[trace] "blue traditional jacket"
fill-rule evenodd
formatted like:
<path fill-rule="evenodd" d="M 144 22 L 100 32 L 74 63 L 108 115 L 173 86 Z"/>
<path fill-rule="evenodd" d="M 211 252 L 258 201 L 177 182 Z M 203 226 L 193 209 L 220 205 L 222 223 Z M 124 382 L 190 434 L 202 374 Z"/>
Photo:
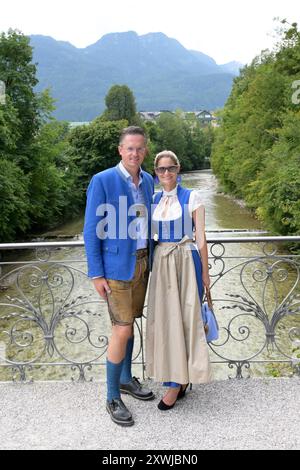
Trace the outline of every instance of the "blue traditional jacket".
<path fill-rule="evenodd" d="M 128 233 L 138 217 L 132 194 L 125 178 L 117 166 L 94 175 L 88 187 L 84 229 L 84 237 L 88 266 L 88 277 L 102 276 L 109 279 L 122 280 L 127 281 L 133 279 L 135 271 L 137 240 Z M 149 247 L 150 251 L 149 263 L 151 263 L 153 248 L 153 243 L 150 237 L 151 233 L 151 206 L 154 189 L 153 179 L 151 175 L 143 171 L 143 180 L 141 184 L 144 196 L 148 220 Z"/>

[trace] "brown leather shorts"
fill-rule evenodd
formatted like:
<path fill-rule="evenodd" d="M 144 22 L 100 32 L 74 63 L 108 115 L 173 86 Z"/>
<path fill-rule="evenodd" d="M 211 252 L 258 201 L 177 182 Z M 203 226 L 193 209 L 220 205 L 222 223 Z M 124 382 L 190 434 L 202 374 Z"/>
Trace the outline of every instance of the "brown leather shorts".
<path fill-rule="evenodd" d="M 107 279 L 107 281 L 111 290 L 111 293 L 107 295 L 108 309 L 112 324 L 121 325 L 130 325 L 134 323 L 135 319 L 142 316 L 144 305 L 147 288 L 149 274 L 148 267 L 148 249 L 137 250 L 137 258 L 134 278 L 129 281 L 124 281 Z"/>

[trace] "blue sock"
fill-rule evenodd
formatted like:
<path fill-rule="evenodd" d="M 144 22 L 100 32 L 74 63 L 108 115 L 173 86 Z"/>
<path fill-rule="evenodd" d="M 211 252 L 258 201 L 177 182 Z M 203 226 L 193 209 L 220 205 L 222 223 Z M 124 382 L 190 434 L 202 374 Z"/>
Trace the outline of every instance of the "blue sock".
<path fill-rule="evenodd" d="M 164 386 L 172 388 L 176 388 L 180 386 L 181 385 L 175 382 L 164 382 L 163 385 Z"/>
<path fill-rule="evenodd" d="M 123 363 L 123 365 L 120 379 L 120 383 L 125 384 L 129 383 L 132 379 L 131 369 L 132 357 L 134 342 L 134 336 L 133 336 L 127 341 L 126 354 Z"/>
<path fill-rule="evenodd" d="M 120 377 L 122 369 L 123 364 L 123 360 L 118 364 L 117 364 L 110 362 L 107 358 L 106 365 L 107 387 L 107 399 L 110 403 L 113 399 L 120 399 Z"/>

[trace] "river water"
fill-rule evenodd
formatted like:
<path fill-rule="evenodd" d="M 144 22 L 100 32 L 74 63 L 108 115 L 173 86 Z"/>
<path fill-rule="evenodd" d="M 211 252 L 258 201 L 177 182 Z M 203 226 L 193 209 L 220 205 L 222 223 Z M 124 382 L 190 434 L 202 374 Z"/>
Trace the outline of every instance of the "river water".
<path fill-rule="evenodd" d="M 237 202 L 232 198 L 218 193 L 218 182 L 211 170 L 204 170 L 187 173 L 182 175 L 182 185 L 189 188 L 201 190 L 204 204 L 206 209 L 206 227 L 208 231 L 215 230 L 228 230 L 232 229 L 253 230 L 263 230 L 260 223 L 249 210 L 245 209 L 241 203 Z M 71 236 L 81 234 L 83 226 L 83 216 L 69 223 L 65 224 L 54 230 L 43 235 L 45 236 Z M 156 190 L 161 189 L 157 185 Z"/>
<path fill-rule="evenodd" d="M 15 275 L 7 276 L 2 284 L 7 287 L 0 294 L 0 353 L 13 362 L 33 362 L 38 363 L 49 362 L 49 355 L 54 362 L 65 362 L 65 357 L 68 361 L 79 362 L 105 362 L 106 337 L 109 336 L 110 323 L 104 302 L 99 302 L 89 280 L 81 275 L 80 270 L 86 271 L 84 250 L 80 248 L 65 248 L 55 251 L 52 255 L 51 260 L 63 261 L 67 268 L 55 267 L 55 273 L 48 272 L 50 282 L 42 288 L 36 268 L 29 267 L 17 281 Z M 236 244 L 231 246 L 226 245 L 226 267 L 220 256 L 224 247 L 216 245 L 211 254 L 212 291 L 220 327 L 220 337 L 219 346 L 212 347 L 212 361 L 219 362 L 231 359 L 235 361 L 251 358 L 263 347 L 266 339 L 263 324 L 251 315 L 241 316 L 230 295 L 242 295 L 253 300 L 271 316 L 276 307 L 274 299 L 274 286 L 259 282 L 253 278 L 253 272 L 262 267 L 253 264 L 245 265 L 245 260 L 262 254 L 261 248 L 256 244 Z M 263 228 L 259 221 L 239 202 L 218 192 L 217 180 L 209 169 L 190 173 L 183 174 L 182 186 L 200 190 L 206 210 L 206 227 L 208 238 L 230 235 L 229 231 L 234 230 L 234 236 L 245 235 L 245 231 L 262 232 Z M 44 239 L 69 238 L 82 239 L 83 215 L 75 220 L 65 224 L 52 231 L 42 235 Z M 79 370 L 70 371 L 70 367 L 49 367 L 41 366 L 31 375 L 36 379 L 48 380 L 78 378 Z M 31 252 L 14 253 L 14 261 L 29 262 L 35 259 L 35 254 Z M 215 378 L 225 378 L 231 373 L 227 366 L 216 364 L 214 368 Z M 54 349 L 50 341 L 45 352 L 45 325 L 56 324 L 54 331 L 48 331 L 46 336 L 54 337 Z M 283 298 L 287 290 L 293 288 L 293 276 L 285 284 L 285 288 L 280 288 L 278 298 Z M 8 305 L 7 296 L 21 298 L 25 306 L 14 302 L 14 308 Z M 94 372 L 91 376 L 104 379 L 104 369 L 94 365 Z M 33 305 L 36 318 L 24 318 L 24 312 L 29 310 Z M 294 324 L 290 319 L 280 325 L 281 329 L 288 331 Z M 9 380 L 8 369 L 0 370 L 0 380 Z M 289 348 L 284 330 L 283 338 L 280 342 L 281 349 Z M 76 270 L 71 272 L 68 268 L 71 264 L 71 260 L 76 260 Z M 141 377 L 141 365 L 135 365 L 135 374 Z M 140 352 L 140 341 L 136 341 L 135 356 Z M 11 270 L 12 266 L 3 266 L 2 275 Z M 62 304 L 69 315 L 64 317 L 61 311 Z M 256 374 L 265 373 L 261 367 L 256 367 Z M 74 284 L 75 288 L 70 296 L 69 286 Z M 240 284 L 247 283 L 246 291 Z M 17 327 L 12 328 L 12 324 L 17 321 Z M 23 318 L 18 317 L 22 308 Z M 64 283 L 59 282 L 64 276 Z M 66 298 L 69 303 L 66 308 Z M 10 316 L 8 321 L 4 316 Z"/>

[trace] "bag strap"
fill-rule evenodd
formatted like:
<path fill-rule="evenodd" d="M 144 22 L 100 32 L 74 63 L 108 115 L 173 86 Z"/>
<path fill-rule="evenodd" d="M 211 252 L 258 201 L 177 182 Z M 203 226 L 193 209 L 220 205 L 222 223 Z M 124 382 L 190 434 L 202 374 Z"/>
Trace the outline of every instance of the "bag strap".
<path fill-rule="evenodd" d="M 213 309 L 213 303 L 212 301 L 210 289 L 207 289 L 206 287 L 206 297 L 208 306 L 212 311 Z"/>

